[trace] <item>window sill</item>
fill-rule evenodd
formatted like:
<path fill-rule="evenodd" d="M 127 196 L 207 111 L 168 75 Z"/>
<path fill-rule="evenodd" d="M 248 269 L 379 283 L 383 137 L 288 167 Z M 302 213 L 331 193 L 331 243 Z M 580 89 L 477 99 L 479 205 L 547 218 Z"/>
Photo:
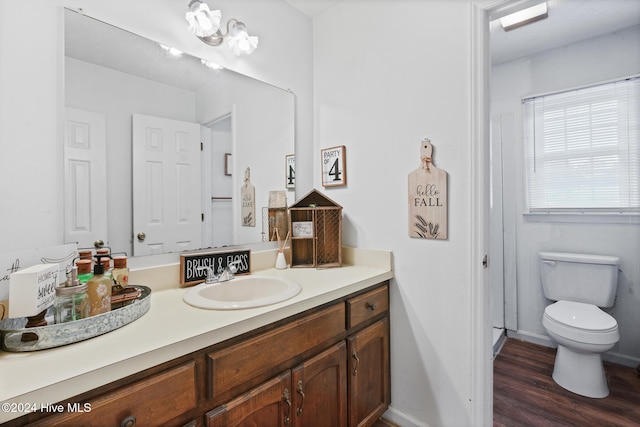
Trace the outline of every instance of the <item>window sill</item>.
<path fill-rule="evenodd" d="M 640 224 L 640 214 L 636 213 L 595 213 L 591 212 L 585 213 L 542 212 L 537 212 L 533 213 L 524 213 L 523 215 L 526 222 L 551 223 L 578 223 L 601 224 Z"/>

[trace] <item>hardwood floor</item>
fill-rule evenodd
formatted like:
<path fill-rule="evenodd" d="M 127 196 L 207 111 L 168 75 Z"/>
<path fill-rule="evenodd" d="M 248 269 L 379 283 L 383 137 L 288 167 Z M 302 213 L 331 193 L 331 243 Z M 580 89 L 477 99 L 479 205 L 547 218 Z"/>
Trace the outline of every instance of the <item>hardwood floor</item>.
<path fill-rule="evenodd" d="M 549 426 L 574 426 L 587 427 L 614 426 L 635 427 L 640 426 L 640 376 L 635 369 L 605 362 L 605 370 L 611 395 L 602 399 L 593 399 L 577 395 L 566 390 L 555 383 L 551 377 L 555 358 L 555 349 L 508 338 L 494 362 L 494 427 Z"/>

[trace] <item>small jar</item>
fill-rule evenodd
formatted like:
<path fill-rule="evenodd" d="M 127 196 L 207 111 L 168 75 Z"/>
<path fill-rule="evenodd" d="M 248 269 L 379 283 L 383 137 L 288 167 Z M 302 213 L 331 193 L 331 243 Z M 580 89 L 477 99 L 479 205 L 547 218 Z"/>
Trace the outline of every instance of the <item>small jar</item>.
<path fill-rule="evenodd" d="M 98 258 L 103 267 L 104 275 L 107 277 L 111 278 L 112 276 L 111 262 L 111 258 L 108 256 L 103 256 L 105 257 Z"/>
<path fill-rule="evenodd" d="M 114 282 L 114 287 L 118 287 L 118 289 L 124 288 L 128 286 L 128 280 L 129 270 L 127 266 L 127 256 L 117 256 L 112 259 L 113 261 L 112 278 Z"/>
<path fill-rule="evenodd" d="M 93 255 L 92 250 L 88 249 L 84 249 L 86 250 L 82 250 L 78 251 L 79 259 L 80 260 L 84 261 L 88 260 L 91 264 L 91 268 L 92 270 L 93 260 Z"/>
<path fill-rule="evenodd" d="M 54 306 L 55 319 L 55 323 L 63 323 L 83 319 L 89 317 L 89 301 L 87 293 L 87 284 L 78 284 L 80 285 L 68 287 L 56 287 L 56 298 Z"/>

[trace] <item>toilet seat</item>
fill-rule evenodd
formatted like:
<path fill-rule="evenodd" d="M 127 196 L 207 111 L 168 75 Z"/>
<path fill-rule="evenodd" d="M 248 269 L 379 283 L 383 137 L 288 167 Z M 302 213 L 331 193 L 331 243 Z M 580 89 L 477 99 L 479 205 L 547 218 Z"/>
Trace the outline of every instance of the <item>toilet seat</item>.
<path fill-rule="evenodd" d="M 613 344 L 619 341 L 619 337 L 618 324 L 614 318 L 594 305 L 570 301 L 559 301 L 546 307 L 544 313 L 543 324 L 549 331 L 574 341 L 590 344 Z"/>

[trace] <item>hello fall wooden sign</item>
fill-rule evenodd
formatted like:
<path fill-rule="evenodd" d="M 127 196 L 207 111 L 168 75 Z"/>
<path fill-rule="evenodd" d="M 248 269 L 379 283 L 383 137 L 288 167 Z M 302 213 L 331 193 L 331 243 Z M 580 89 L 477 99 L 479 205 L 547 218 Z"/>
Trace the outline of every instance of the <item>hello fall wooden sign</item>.
<path fill-rule="evenodd" d="M 414 238 L 435 239 L 447 240 L 447 220 L 448 216 L 447 195 L 447 172 L 434 166 L 432 157 L 433 147 L 429 139 L 424 139 L 420 145 L 421 163 L 420 167 L 409 174 L 408 178 L 409 228 L 409 236 Z"/>

